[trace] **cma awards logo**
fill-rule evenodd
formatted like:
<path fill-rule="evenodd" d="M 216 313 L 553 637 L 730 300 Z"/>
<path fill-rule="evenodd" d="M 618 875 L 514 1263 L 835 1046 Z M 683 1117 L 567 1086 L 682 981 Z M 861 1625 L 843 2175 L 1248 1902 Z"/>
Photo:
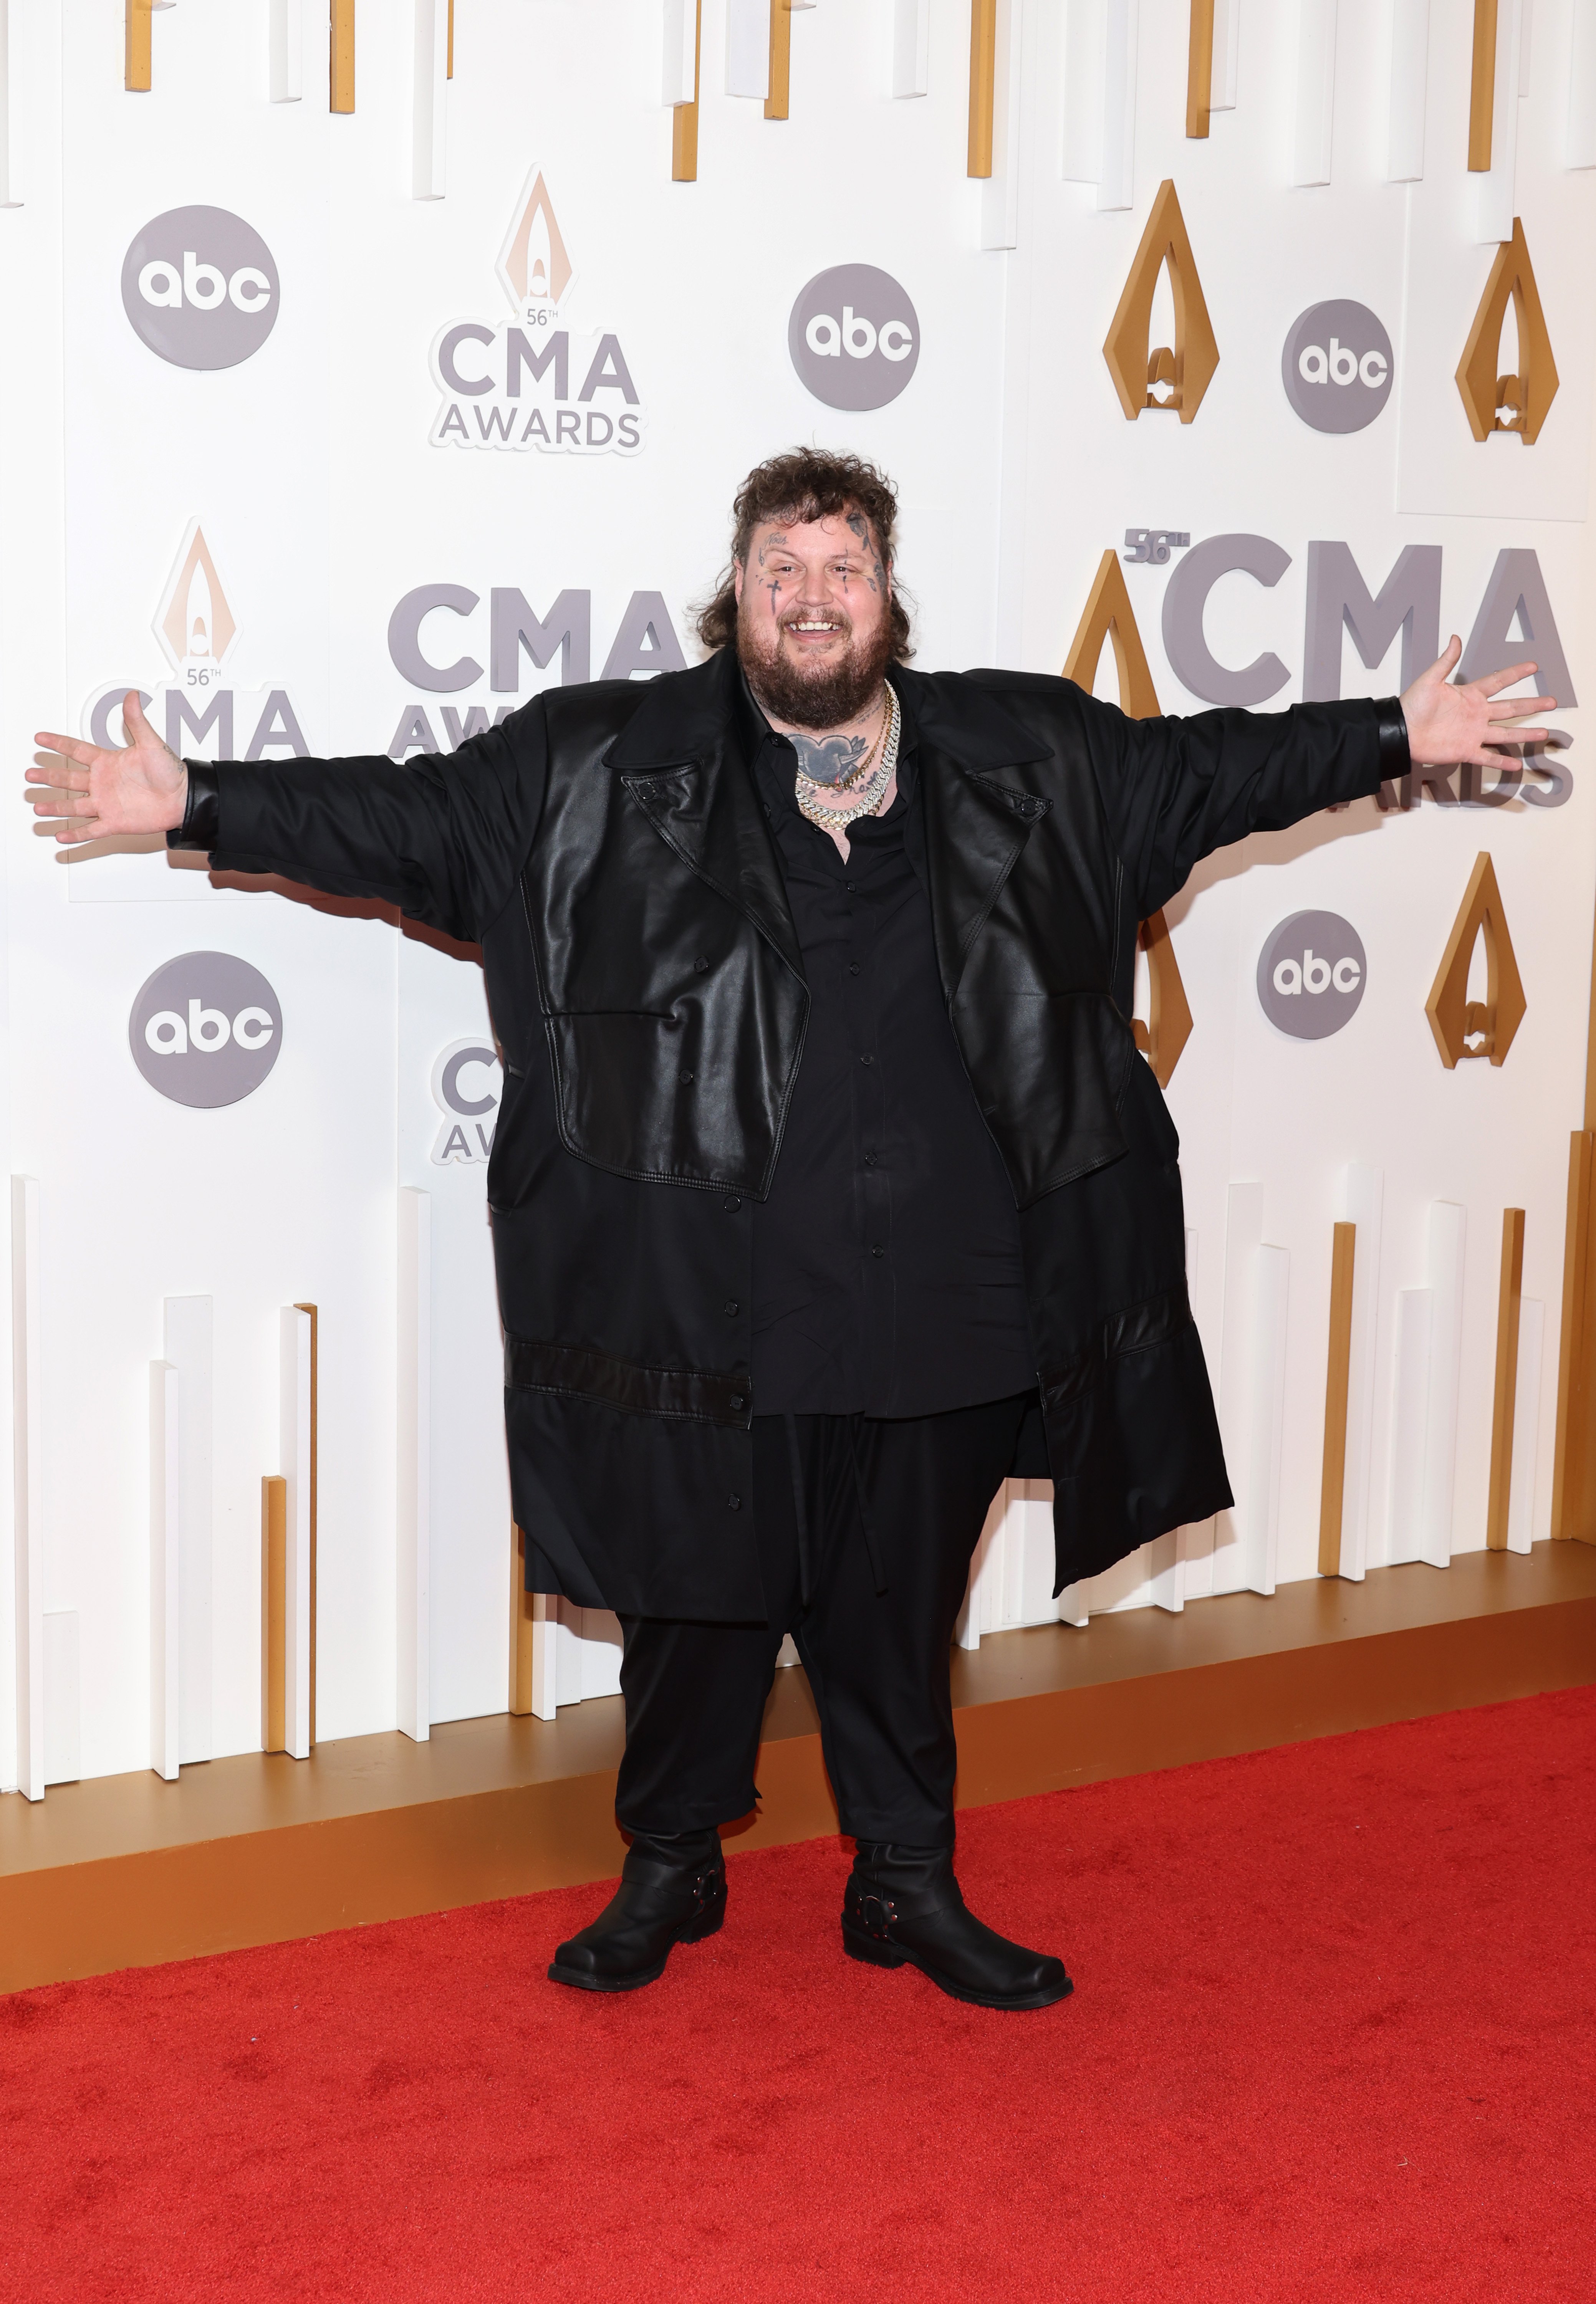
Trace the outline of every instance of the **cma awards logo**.
<path fill-rule="evenodd" d="M 82 712 L 82 732 L 90 742 L 104 747 L 128 741 L 120 707 L 128 691 L 136 688 L 141 706 L 173 751 L 190 758 L 253 761 L 276 753 L 304 758 L 310 750 L 286 688 L 273 684 L 246 688 L 235 685 L 225 671 L 240 631 L 207 540 L 197 519 L 190 521 L 154 621 L 155 632 L 173 673 L 147 690 L 137 682 L 124 679 L 102 684 L 91 694 Z"/>
<path fill-rule="evenodd" d="M 497 1050 L 479 1037 L 454 1041 L 441 1052 L 431 1069 L 431 1094 L 443 1117 L 430 1155 L 433 1165 L 483 1165 L 490 1156 L 502 1087 L 502 1064 Z"/>
<path fill-rule="evenodd" d="M 512 321 L 456 320 L 440 330 L 430 351 L 434 378 L 445 396 L 430 434 L 432 445 L 470 449 L 575 453 L 635 453 L 642 444 L 644 412 L 618 335 L 573 334 L 559 318 L 576 277 L 541 170 L 532 168 L 495 268 L 514 316 Z"/>

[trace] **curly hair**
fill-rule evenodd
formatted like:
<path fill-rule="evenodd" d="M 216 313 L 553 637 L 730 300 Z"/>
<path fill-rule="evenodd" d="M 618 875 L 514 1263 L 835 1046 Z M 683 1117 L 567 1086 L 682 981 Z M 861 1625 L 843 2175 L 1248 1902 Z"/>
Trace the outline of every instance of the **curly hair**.
<path fill-rule="evenodd" d="M 717 649 L 734 642 L 738 615 L 734 587 L 734 563 L 745 562 L 752 532 L 761 522 L 774 519 L 811 522 L 856 509 L 869 521 L 888 574 L 894 570 L 897 500 L 894 484 L 873 463 L 853 454 L 838 454 L 813 447 L 799 447 L 767 460 L 748 474 L 733 501 L 732 560 L 720 579 L 714 597 L 700 610 L 695 629 L 707 649 Z M 888 607 L 893 661 L 907 662 L 913 655 L 910 619 L 895 582 Z"/>

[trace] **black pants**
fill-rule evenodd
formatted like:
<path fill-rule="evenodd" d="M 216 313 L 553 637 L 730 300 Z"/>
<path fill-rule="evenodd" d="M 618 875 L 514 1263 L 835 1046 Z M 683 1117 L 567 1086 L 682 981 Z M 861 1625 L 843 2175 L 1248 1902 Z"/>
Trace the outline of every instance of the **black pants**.
<path fill-rule="evenodd" d="M 617 1787 L 616 1818 L 629 1831 L 675 1834 L 708 1828 L 747 1814 L 756 1802 L 753 1772 L 763 1709 L 784 1634 L 792 1631 L 819 1713 L 823 1750 L 844 1833 L 865 1840 L 951 1848 L 956 1758 L 949 1681 L 949 1648 L 975 1545 L 995 1493 L 1009 1466 L 1031 1393 L 930 1417 L 890 1421 L 854 1417 L 755 1417 L 753 1427 L 755 1527 L 768 1622 L 741 1626 L 624 1616 L 623 1688 L 628 1735 Z"/>

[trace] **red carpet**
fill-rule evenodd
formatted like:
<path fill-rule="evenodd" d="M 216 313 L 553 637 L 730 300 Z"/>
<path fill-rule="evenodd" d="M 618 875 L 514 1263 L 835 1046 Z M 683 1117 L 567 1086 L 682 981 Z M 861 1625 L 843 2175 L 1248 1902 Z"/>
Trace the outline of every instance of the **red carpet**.
<path fill-rule="evenodd" d="M 973 1812 L 962 1819 L 962 1874 L 975 1908 L 1024 1938 L 1066 1952 L 1077 1995 L 1046 2013 L 1003 2017 L 952 2003 L 909 1970 L 887 1975 L 843 1960 L 836 1929 L 845 1859 L 835 1842 L 733 1858 L 729 1922 L 719 1938 L 675 1954 L 661 1985 L 620 2000 L 576 1995 L 543 1981 L 549 1947 L 603 1900 L 588 1888 L 0 2000 L 0 2294 L 17 2299 L 611 2300 L 997 2300 L 1181 2304 L 1588 2301 L 1596 2292 L 1592 1915 L 1596 1913 L 1596 1690 L 1584 1690 Z"/>

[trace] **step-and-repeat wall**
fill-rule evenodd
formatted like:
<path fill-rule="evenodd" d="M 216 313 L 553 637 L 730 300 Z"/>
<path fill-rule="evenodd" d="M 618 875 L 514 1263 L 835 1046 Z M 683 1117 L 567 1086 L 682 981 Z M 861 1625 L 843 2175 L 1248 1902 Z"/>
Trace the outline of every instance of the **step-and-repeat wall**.
<path fill-rule="evenodd" d="M 1499 776 L 1440 775 L 1211 860 L 1150 932 L 1140 1013 L 1183 1136 L 1193 1292 L 1232 1456 L 1237 1509 L 1053 1601 L 1043 1487 L 997 1501 L 960 1633 L 1422 1558 L 1548 1534 L 1568 1130 L 1580 1124 L 1595 870 L 1578 701 L 1590 685 L 1596 5 L 1571 0 L 0 0 L 0 252 L 12 352 L 0 373 L 0 729 L 14 777 L 6 842 L 5 1078 L 13 1308 L 0 1610 L 0 1785 L 200 1760 L 262 1742 L 262 1477 L 289 1475 L 289 1553 L 308 1504 L 308 1325 L 284 1308 L 315 1305 L 315 1734 L 334 1737 L 505 1708 L 512 1558 L 484 1174 L 500 1080 L 477 965 L 364 907 L 237 885 L 135 843 L 65 859 L 35 836 L 20 791 L 38 725 L 117 741 L 129 686 L 175 745 L 216 758 L 447 750 L 548 683 L 655 673 L 695 659 L 691 615 L 725 560 L 730 496 L 750 464 L 796 439 L 862 450 L 896 477 L 921 665 L 1070 669 L 1137 713 L 1396 690 L 1456 631 L 1471 672 L 1536 655 L 1563 741 Z M 614 1687 L 614 1636 L 569 1613 L 545 1644 L 538 1708 Z M 289 1573 L 291 1647 L 308 1620 Z"/>

